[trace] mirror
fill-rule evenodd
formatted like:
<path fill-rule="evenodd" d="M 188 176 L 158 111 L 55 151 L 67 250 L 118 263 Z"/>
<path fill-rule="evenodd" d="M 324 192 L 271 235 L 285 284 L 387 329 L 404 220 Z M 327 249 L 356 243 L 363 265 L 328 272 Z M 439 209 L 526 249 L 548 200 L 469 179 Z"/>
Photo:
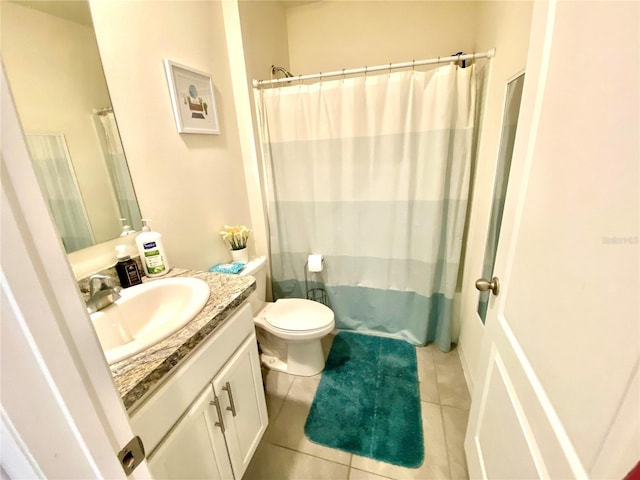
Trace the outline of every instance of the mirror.
<path fill-rule="evenodd" d="M 491 279 L 493 274 L 507 189 L 513 151 L 524 82 L 524 72 L 508 83 L 504 110 L 493 195 L 493 199 L 486 244 L 482 273 L 482 278 Z M 483 291 L 479 293 L 478 313 L 484 325 L 491 291 Z"/>
<path fill-rule="evenodd" d="M 13 0 L 0 2 L 2 58 L 37 176 L 67 253 L 116 238 L 123 232 L 123 224 L 130 226 L 132 231 L 141 229 L 139 209 L 106 84 L 91 18 L 88 1 Z"/>

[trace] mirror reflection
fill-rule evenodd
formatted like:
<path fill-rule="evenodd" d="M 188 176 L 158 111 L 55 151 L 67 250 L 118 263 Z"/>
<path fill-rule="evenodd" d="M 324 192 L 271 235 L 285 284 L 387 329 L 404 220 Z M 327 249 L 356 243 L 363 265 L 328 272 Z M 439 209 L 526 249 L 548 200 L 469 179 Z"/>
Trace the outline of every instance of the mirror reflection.
<path fill-rule="evenodd" d="M 505 104 L 494 188 L 492 207 L 481 278 L 492 279 L 493 275 L 496 254 L 500 233 L 513 151 L 524 82 L 524 72 L 508 83 Z M 478 312 L 483 324 L 485 322 L 489 299 L 491 291 L 479 291 Z"/>
<path fill-rule="evenodd" d="M 17 0 L 0 2 L 2 25 L 2 57 L 37 176 L 67 253 L 118 237 L 126 224 L 133 230 L 141 229 L 140 213 L 105 80 L 87 1 L 48 1 Z"/>

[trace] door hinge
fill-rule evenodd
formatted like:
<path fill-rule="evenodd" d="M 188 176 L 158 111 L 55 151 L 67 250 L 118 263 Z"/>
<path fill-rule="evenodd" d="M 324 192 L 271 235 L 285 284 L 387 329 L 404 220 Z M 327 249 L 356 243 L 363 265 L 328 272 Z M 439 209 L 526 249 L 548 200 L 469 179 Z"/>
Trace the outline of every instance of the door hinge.
<path fill-rule="evenodd" d="M 135 435 L 118 454 L 118 458 L 126 475 L 129 476 L 135 469 L 145 458 L 145 453 L 144 446 L 140 437 Z"/>

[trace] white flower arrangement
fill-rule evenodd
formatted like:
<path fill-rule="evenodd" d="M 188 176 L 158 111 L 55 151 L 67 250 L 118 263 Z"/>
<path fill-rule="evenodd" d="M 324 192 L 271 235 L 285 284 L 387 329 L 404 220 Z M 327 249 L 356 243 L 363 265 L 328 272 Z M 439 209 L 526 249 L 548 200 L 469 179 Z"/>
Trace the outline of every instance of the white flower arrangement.
<path fill-rule="evenodd" d="M 243 225 L 239 225 L 233 226 L 225 225 L 224 230 L 220 232 L 222 238 L 229 246 L 231 250 L 240 250 L 246 248 L 249 235 L 251 231 L 250 229 Z"/>

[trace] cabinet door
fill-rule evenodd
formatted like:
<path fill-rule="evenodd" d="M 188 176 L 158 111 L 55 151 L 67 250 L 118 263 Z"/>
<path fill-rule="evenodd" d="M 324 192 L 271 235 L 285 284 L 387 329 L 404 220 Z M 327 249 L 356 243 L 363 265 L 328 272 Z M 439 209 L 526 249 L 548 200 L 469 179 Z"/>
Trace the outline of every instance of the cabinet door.
<path fill-rule="evenodd" d="M 234 479 L 228 457 L 223 434 L 219 427 L 215 425 L 217 418 L 215 407 L 209 403 L 215 398 L 210 386 L 209 383 L 184 416 L 168 434 L 148 460 L 150 469 L 155 479 Z"/>
<path fill-rule="evenodd" d="M 225 366 L 213 380 L 214 390 L 220 401 L 226 428 L 225 436 L 231 462 L 236 479 L 240 479 L 244 473 L 266 429 L 268 421 L 256 339 L 254 335 L 250 335 L 244 342 Z"/>

